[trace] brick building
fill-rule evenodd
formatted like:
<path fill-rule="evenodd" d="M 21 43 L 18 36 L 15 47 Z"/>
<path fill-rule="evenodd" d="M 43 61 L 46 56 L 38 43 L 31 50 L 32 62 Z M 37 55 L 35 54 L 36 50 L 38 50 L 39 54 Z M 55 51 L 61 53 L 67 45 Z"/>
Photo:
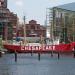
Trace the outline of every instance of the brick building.
<path fill-rule="evenodd" d="M 25 24 L 26 28 L 26 37 L 40 37 L 40 35 L 43 37 L 47 36 L 46 35 L 46 28 L 43 26 L 39 24 L 36 24 L 38 23 L 34 20 L 32 20 L 28 22 L 30 23 L 29 24 Z M 24 32 L 23 28 L 24 28 L 23 24 L 19 29 L 18 32 L 18 36 L 24 36 L 24 33 L 22 32 Z"/>
<path fill-rule="evenodd" d="M 39 37 L 37 38 L 44 37 L 45 39 L 46 35 L 46 28 L 43 26 L 39 24 L 37 24 L 37 21 L 33 20 L 31 20 L 31 22 L 30 20 L 28 24 L 25 24 L 26 30 L 26 37 L 30 38 L 28 37 L 33 38 Z M 24 37 L 24 25 L 23 25 L 19 27 L 18 34 L 19 37 Z"/>
<path fill-rule="evenodd" d="M 11 37 L 16 37 L 16 32 L 17 20 L 18 20 L 17 15 L 10 11 L 7 7 L 7 0 L 0 0 L 0 35 L 2 35 L 2 37 L 4 40 L 11 39 L 13 38 Z"/>
<path fill-rule="evenodd" d="M 5 8 L 7 8 L 7 0 L 0 0 L 0 7 Z"/>

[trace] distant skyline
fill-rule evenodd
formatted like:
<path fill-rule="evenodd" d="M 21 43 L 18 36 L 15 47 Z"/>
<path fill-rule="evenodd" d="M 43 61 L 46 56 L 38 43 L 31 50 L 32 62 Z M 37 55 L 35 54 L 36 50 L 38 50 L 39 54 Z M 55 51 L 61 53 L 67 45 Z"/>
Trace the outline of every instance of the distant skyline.
<path fill-rule="evenodd" d="M 37 23 L 41 23 L 39 24 L 44 25 L 45 20 L 46 16 L 46 8 L 51 8 L 52 7 L 61 5 L 69 3 L 75 2 L 75 0 L 8 0 L 8 7 L 12 13 L 13 12 L 16 13 L 21 21 L 23 21 L 23 17 L 25 14 L 26 18 L 26 22 L 28 23 L 28 21 L 32 20 L 32 19 L 37 21 Z"/>

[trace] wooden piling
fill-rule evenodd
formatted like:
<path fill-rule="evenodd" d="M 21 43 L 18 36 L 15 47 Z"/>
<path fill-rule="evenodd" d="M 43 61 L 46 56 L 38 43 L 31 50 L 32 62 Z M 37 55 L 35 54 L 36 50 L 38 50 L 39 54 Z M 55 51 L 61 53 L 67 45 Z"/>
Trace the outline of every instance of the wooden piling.
<path fill-rule="evenodd" d="M 60 53 L 58 51 L 58 60 L 60 57 Z"/>
<path fill-rule="evenodd" d="M 33 49 L 31 52 L 31 56 L 33 56 Z"/>
<path fill-rule="evenodd" d="M 51 51 L 51 57 L 53 57 L 53 51 Z"/>
<path fill-rule="evenodd" d="M 2 53 L 0 51 L 0 57 L 2 57 Z"/>
<path fill-rule="evenodd" d="M 40 62 L 40 53 L 38 53 L 38 59 Z"/>
<path fill-rule="evenodd" d="M 73 56 L 75 59 L 75 49 L 73 52 Z"/>
<path fill-rule="evenodd" d="M 75 47 L 74 45 L 73 52 L 73 56 L 75 59 Z"/>
<path fill-rule="evenodd" d="M 17 62 L 17 53 L 15 49 L 15 62 Z"/>

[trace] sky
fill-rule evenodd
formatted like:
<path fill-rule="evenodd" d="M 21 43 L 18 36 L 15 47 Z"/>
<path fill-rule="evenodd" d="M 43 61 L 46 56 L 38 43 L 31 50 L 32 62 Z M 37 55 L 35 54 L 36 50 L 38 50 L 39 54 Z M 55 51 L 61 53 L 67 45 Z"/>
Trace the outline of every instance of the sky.
<path fill-rule="evenodd" d="M 49 8 L 56 6 L 57 6 L 69 3 L 75 2 L 75 0 L 8 0 L 8 8 L 9 8 L 11 12 L 13 12 L 18 15 L 18 16 L 20 20 L 20 22 L 23 22 L 23 16 L 26 16 L 26 21 L 28 24 L 28 21 L 32 20 L 36 20 L 37 22 L 38 23 L 42 25 L 44 25 L 46 17 L 46 9 Z"/>

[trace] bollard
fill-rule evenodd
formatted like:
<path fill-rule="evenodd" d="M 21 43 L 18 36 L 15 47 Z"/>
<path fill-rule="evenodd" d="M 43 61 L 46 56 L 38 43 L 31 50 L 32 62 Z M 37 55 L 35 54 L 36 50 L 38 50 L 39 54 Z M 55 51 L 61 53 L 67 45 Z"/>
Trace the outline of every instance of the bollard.
<path fill-rule="evenodd" d="M 15 62 L 17 62 L 17 52 L 15 50 Z"/>
<path fill-rule="evenodd" d="M 40 53 L 38 53 L 38 59 L 40 62 Z"/>

